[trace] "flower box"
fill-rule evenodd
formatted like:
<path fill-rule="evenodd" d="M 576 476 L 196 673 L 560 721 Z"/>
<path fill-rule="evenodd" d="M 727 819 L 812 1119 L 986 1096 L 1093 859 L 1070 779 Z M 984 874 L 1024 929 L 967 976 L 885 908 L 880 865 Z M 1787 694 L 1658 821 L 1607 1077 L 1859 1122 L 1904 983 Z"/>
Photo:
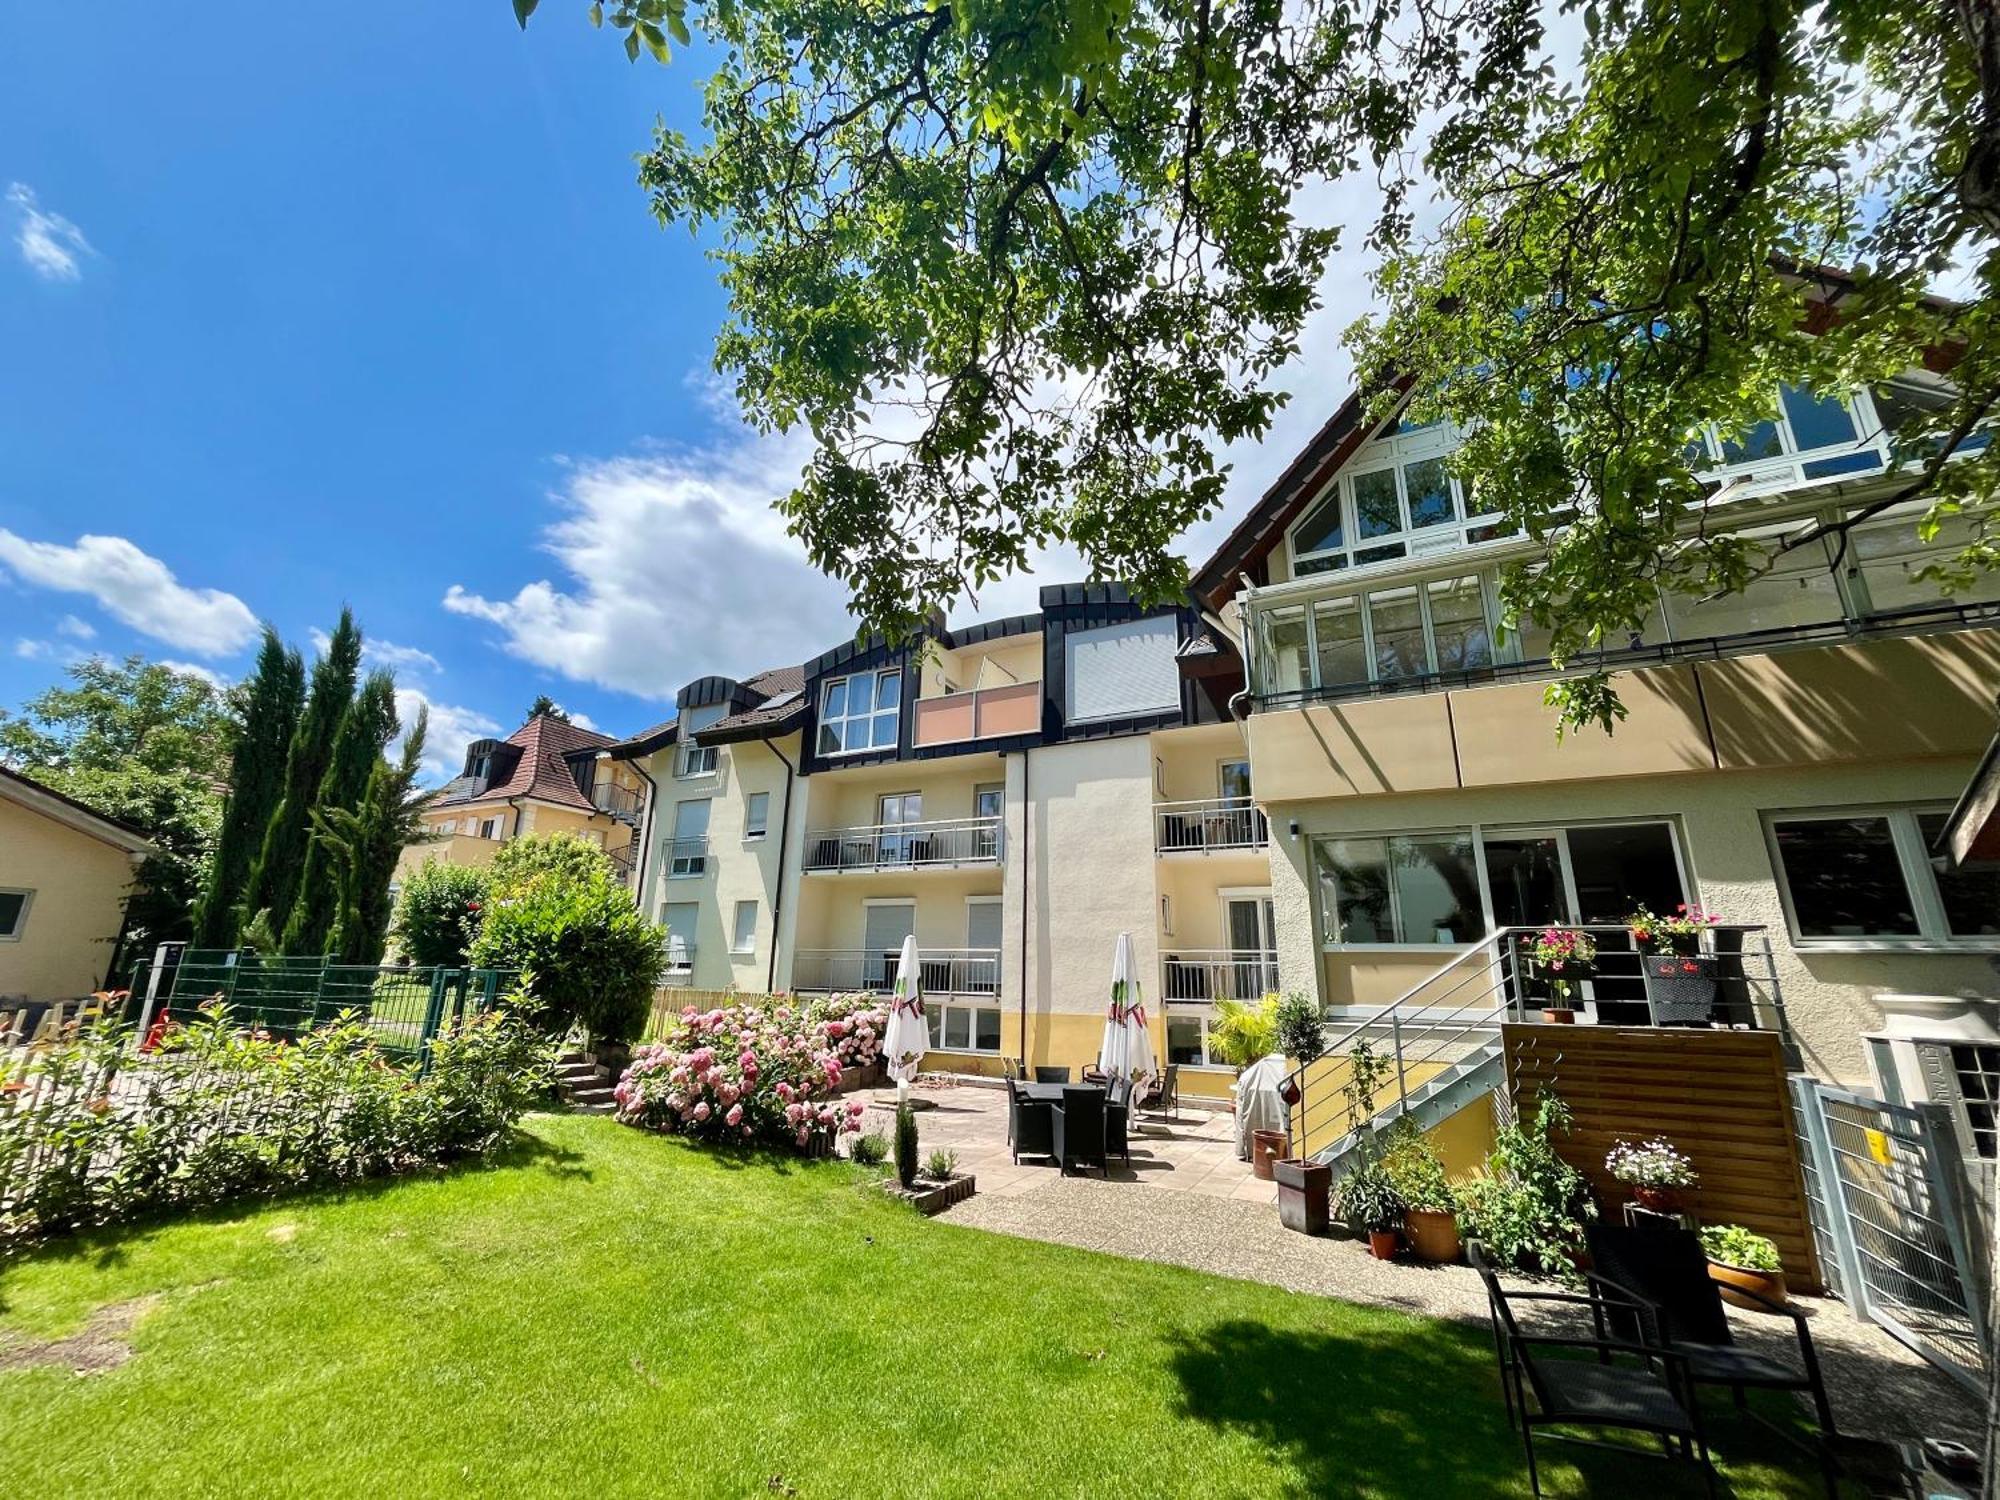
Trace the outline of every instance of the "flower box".
<path fill-rule="evenodd" d="M 934 1215 L 955 1204 L 970 1198 L 975 1193 L 975 1177 L 971 1174 L 960 1174 L 941 1182 L 920 1173 L 910 1188 L 904 1188 L 893 1175 L 884 1180 L 883 1189 L 891 1195 L 909 1203 L 925 1216 Z"/>
<path fill-rule="evenodd" d="M 1646 955 L 1642 961 L 1642 971 L 1649 1003 L 1656 1023 L 1664 1025 L 1683 1025 L 1710 1021 L 1712 1016 L 1717 988 L 1717 966 L 1715 958 L 1667 953 Z"/>

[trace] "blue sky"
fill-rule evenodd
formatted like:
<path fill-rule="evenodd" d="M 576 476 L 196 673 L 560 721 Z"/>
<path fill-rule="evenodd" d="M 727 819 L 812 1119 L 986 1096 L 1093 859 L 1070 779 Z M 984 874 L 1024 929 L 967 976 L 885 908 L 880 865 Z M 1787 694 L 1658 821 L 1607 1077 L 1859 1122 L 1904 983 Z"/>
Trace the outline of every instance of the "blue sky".
<path fill-rule="evenodd" d="M 579 5 L 548 4 L 523 35 L 502 0 L 445 0 L 344 12 L 227 5 L 130 12 L 93 27 L 62 7 L 5 7 L 0 32 L 0 707 L 53 683 L 77 652 L 134 650 L 235 678 L 246 666 L 258 618 L 304 645 L 349 602 L 399 681 L 432 704 L 440 770 L 470 735 L 511 730 L 537 691 L 622 734 L 664 717 L 675 686 L 708 671 L 742 675 L 824 649 L 849 630 L 839 588 L 809 570 L 767 506 L 797 472 L 802 446 L 745 432 L 709 370 L 709 343 L 725 308 L 711 265 L 685 230 L 659 228 L 633 175 L 656 116 L 695 134 L 699 57 L 629 66 L 612 35 L 590 31 Z M 1357 263 L 1343 256 L 1327 279 L 1336 294 L 1307 341 L 1315 391 L 1339 393 L 1348 373 L 1332 334 L 1354 316 Z M 1231 519 L 1327 413 L 1331 393 L 1292 408 L 1267 444 L 1240 457 Z M 1026 607 L 1036 583 L 1079 573 L 1059 556 L 966 608 L 969 615 Z"/>

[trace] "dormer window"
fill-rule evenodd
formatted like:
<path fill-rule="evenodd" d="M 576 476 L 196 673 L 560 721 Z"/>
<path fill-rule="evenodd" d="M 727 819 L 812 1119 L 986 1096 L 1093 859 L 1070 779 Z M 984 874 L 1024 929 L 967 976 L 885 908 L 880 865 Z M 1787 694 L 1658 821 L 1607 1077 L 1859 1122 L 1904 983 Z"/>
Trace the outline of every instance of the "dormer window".
<path fill-rule="evenodd" d="M 1501 534 L 1497 517 L 1477 515 L 1462 483 L 1449 474 L 1445 457 L 1456 443 L 1443 423 L 1403 431 L 1368 446 L 1292 529 L 1291 546 L 1295 577 L 1424 556 Z"/>
<path fill-rule="evenodd" d="M 825 755 L 851 754 L 871 749 L 893 749 L 898 744 L 902 679 L 900 667 L 827 680 L 821 690 L 818 730 L 818 754 Z"/>

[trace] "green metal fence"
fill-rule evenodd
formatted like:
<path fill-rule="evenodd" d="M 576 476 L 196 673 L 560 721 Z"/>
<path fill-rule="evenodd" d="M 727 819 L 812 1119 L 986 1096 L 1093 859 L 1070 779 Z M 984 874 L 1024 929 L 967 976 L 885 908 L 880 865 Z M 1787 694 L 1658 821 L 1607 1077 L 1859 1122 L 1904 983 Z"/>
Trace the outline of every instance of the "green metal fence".
<path fill-rule="evenodd" d="M 421 1055 L 431 1039 L 448 1024 L 491 1007 L 517 977 L 513 971 L 422 966 L 363 966 L 338 964 L 325 957 L 261 956 L 252 950 L 187 950 L 170 972 L 155 982 L 150 959 L 141 962 L 131 981 L 130 1020 L 148 1026 L 163 1013 L 187 1013 L 210 1001 L 222 1001 L 239 1022 L 284 1037 L 297 1036 L 351 1011 L 367 1023 L 384 1051 Z"/>

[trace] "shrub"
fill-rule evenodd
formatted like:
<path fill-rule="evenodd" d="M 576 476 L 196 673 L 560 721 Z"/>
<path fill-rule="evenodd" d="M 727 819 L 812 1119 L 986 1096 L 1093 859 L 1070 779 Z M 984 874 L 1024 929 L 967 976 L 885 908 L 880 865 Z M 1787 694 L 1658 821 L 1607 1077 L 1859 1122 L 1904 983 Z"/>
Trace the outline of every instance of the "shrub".
<path fill-rule="evenodd" d="M 529 875 L 495 873 L 485 917 L 469 956 L 476 967 L 520 970 L 534 1003 L 533 1017 L 544 1031 L 559 1035 L 579 1023 L 596 1040 L 621 1044 L 640 1035 L 665 965 L 665 930 L 644 917 L 600 857 L 594 870 L 564 851 Z"/>
<path fill-rule="evenodd" d="M 417 965 L 462 968 L 482 922 L 489 886 L 487 871 L 428 859 L 403 885 L 391 930 L 399 951 Z"/>
<path fill-rule="evenodd" d="M 1364 1151 L 1341 1183 L 1338 1195 L 1338 1210 L 1341 1218 L 1355 1228 L 1368 1232 L 1379 1233 L 1396 1230 L 1400 1226 L 1407 1207 L 1382 1161 Z"/>
<path fill-rule="evenodd" d="M 865 1051 L 864 1030 L 879 1036 L 883 1014 L 857 1001 L 841 1018 L 815 1019 L 812 1011 L 784 1004 L 684 1012 L 664 1041 L 639 1048 L 614 1091 L 621 1119 L 629 1123 L 706 1140 L 765 1140 L 809 1148 L 815 1134 L 858 1133 L 863 1101 L 834 1099 L 842 1065 L 837 1049 L 843 1041 Z"/>
<path fill-rule="evenodd" d="M 1318 1059 L 1327 1050 L 1324 1019 L 1317 1002 L 1300 993 L 1292 992 L 1281 999 L 1275 1009 L 1275 1030 L 1279 1049 L 1303 1067 Z"/>
<path fill-rule="evenodd" d="M 215 1003 L 165 1032 L 156 1053 L 138 1054 L 133 1029 L 109 1020 L 89 1023 L 0 1067 L 0 1247 L 86 1225 L 118 1222 L 148 1213 L 189 1210 L 248 1196 L 397 1172 L 487 1152 L 504 1139 L 525 1109 L 546 1092 L 552 1076 L 550 1051 L 529 1026 L 505 1010 L 475 1016 L 434 1037 L 428 1070 L 421 1073 L 382 1054 L 366 1021 L 351 1011 L 290 1041 L 272 1038 Z"/>
<path fill-rule="evenodd" d="M 896 1170 L 899 1181 L 903 1187 L 908 1188 L 915 1182 L 918 1170 L 918 1131 L 914 1110 L 905 1099 L 899 1103 L 896 1110 L 894 1141 Z"/>
<path fill-rule="evenodd" d="M 1539 1096 L 1532 1123 L 1517 1122 L 1502 1129 L 1487 1159 L 1487 1174 L 1459 1185 L 1461 1231 L 1484 1245 L 1493 1259 L 1508 1265 L 1569 1277 L 1574 1275 L 1574 1256 L 1582 1249 L 1584 1224 L 1596 1213 L 1585 1178 L 1556 1153 L 1551 1136 L 1571 1130 L 1571 1113 L 1558 1096 L 1545 1092 Z"/>
<path fill-rule="evenodd" d="M 494 896 L 527 885 L 542 875 L 553 875 L 566 884 L 587 884 L 601 876 L 616 879 L 608 858 L 598 843 L 570 832 L 553 832 L 509 840 L 500 845 L 489 868 L 490 887 Z"/>
<path fill-rule="evenodd" d="M 1458 1198 L 1447 1177 L 1441 1160 L 1430 1141 L 1409 1117 L 1405 1116 L 1389 1129 L 1382 1160 L 1391 1182 L 1409 1210 L 1456 1213 L 1459 1207 Z"/>
<path fill-rule="evenodd" d="M 851 1159 L 857 1164 L 867 1166 L 878 1166 L 887 1160 L 889 1145 L 887 1137 L 879 1131 L 873 1131 L 856 1137 L 850 1147 Z"/>
<path fill-rule="evenodd" d="M 955 1175 L 957 1164 L 957 1159 L 954 1150 L 940 1148 L 932 1151 L 925 1160 L 925 1172 L 934 1182 L 947 1182 Z"/>
<path fill-rule="evenodd" d="M 1241 1068 L 1254 1062 L 1278 1049 L 1277 1019 L 1278 997 L 1270 994 L 1254 1007 L 1239 1001 L 1225 999 L 1217 1002 L 1210 1028 L 1209 1041 L 1211 1054 L 1223 1062 Z"/>
<path fill-rule="evenodd" d="M 1706 1225 L 1699 1232 L 1704 1252 L 1710 1260 L 1732 1267 L 1765 1273 L 1777 1273 L 1783 1268 L 1776 1242 L 1741 1225 Z"/>

